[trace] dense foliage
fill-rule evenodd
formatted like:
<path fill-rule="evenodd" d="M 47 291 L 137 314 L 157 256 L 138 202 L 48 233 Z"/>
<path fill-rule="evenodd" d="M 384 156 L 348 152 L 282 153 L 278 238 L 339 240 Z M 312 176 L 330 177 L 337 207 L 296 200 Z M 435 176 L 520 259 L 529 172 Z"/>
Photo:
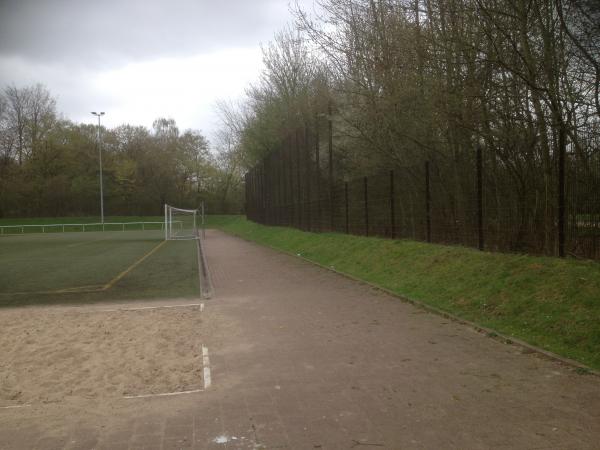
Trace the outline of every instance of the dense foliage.
<path fill-rule="evenodd" d="M 476 145 L 484 145 L 502 164 L 511 167 L 515 180 L 520 182 L 534 175 L 547 179 L 561 147 L 580 158 L 592 157 L 588 150 L 600 133 L 600 8 L 595 0 L 317 0 L 318 15 L 297 9 L 295 26 L 278 34 L 264 50 L 265 67 L 261 81 L 250 89 L 240 117 L 243 150 L 254 162 L 284 143 L 289 134 L 302 127 L 323 128 L 328 102 L 332 102 L 337 154 L 343 168 L 388 167 L 390 163 L 406 165 L 440 155 L 450 161 L 471 158 Z"/>
<path fill-rule="evenodd" d="M 390 168 L 399 175 L 396 191 L 408 198 L 396 202 L 404 222 L 399 235 L 412 238 L 420 235 L 416 222 L 430 218 L 434 241 L 470 245 L 477 226 L 493 249 L 550 254 L 572 254 L 597 257 L 600 239 L 600 5 L 595 1 L 551 0 L 319 0 L 316 14 L 296 9 L 296 26 L 276 35 L 274 41 L 264 49 L 265 68 L 260 82 L 248 91 L 248 101 L 242 106 L 240 142 L 242 151 L 254 168 L 248 182 L 258 200 L 253 209 L 276 217 L 264 223 L 280 224 L 282 220 L 302 223 L 307 207 L 343 216 L 344 181 L 356 181 L 349 186 L 363 186 L 362 176 L 369 176 L 371 202 L 385 206 L 370 213 L 385 212 Z M 350 193 L 351 205 L 367 204 L 366 193 Z M 390 223 L 381 228 L 381 234 L 389 236 Z M 476 200 L 480 194 L 483 202 L 479 212 Z M 426 206 L 430 189 L 432 206 Z M 337 229 L 333 219 L 327 229 Z M 481 189 L 476 187 L 482 173 Z M 288 182 L 279 181 L 281 173 Z"/>
<path fill-rule="evenodd" d="M 99 216 L 99 173 L 98 128 L 90 115 L 90 124 L 78 124 L 61 118 L 56 109 L 56 102 L 46 88 L 41 85 L 21 88 L 6 86 L 0 94 L 0 217 L 91 215 Z M 184 207 L 195 208 L 204 200 L 209 211 L 239 212 L 240 204 L 239 183 L 235 183 L 238 167 L 231 153 L 223 150 L 215 155 L 209 151 L 209 142 L 200 132 L 193 130 L 180 131 L 173 119 L 157 118 L 151 130 L 142 126 L 122 125 L 112 129 L 100 128 L 101 133 L 105 210 L 106 215 L 128 215 L 161 214 L 164 202 Z"/>

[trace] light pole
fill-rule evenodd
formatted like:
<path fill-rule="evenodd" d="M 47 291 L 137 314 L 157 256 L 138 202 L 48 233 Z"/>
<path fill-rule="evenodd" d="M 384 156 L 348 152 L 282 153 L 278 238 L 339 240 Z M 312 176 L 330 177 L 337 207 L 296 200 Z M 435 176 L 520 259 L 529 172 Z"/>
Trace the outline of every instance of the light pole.
<path fill-rule="evenodd" d="M 102 157 L 100 137 L 100 122 L 101 118 L 106 112 L 92 112 L 90 113 L 98 117 L 97 143 L 99 155 L 100 177 L 100 201 L 101 219 L 101 223 L 104 224 L 104 216 L 103 195 L 103 186 L 102 163 Z"/>

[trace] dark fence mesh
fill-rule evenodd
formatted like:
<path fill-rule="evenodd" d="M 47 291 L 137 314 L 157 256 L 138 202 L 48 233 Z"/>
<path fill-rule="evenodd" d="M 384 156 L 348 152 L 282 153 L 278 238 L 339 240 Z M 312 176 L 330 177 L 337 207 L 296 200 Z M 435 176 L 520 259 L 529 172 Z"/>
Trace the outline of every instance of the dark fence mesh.
<path fill-rule="evenodd" d="M 570 148 L 567 154 L 566 169 L 566 249 L 569 254 L 582 256 L 595 259 L 600 259 L 600 134 L 582 133 Z"/>
<path fill-rule="evenodd" d="M 307 132 L 299 132 L 292 136 L 280 150 L 273 152 L 246 174 L 246 211 L 249 219 L 263 224 L 294 227 L 309 231 L 331 231 L 353 234 L 461 245 L 495 251 L 556 255 L 560 254 L 559 160 L 551 155 L 544 160 L 527 155 L 503 159 L 501 155 L 480 150 L 459 159 L 436 159 L 406 167 L 399 167 L 346 181 L 336 178 L 329 166 L 330 157 Z M 600 149 L 598 135 L 586 134 L 569 143 L 564 166 L 564 254 L 600 260 Z"/>

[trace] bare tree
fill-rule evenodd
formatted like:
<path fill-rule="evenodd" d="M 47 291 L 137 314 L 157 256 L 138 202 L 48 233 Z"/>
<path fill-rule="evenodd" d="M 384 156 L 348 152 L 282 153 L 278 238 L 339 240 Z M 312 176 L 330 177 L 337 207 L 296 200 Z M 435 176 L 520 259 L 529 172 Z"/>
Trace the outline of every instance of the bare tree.
<path fill-rule="evenodd" d="M 39 84 L 26 88 L 26 131 L 28 135 L 29 144 L 32 152 L 36 149 L 40 142 L 55 123 L 56 117 L 56 101 L 44 85 Z"/>
<path fill-rule="evenodd" d="M 55 124 L 56 118 L 56 102 L 47 89 L 41 84 L 27 87 L 19 88 L 14 85 L 10 85 L 4 88 L 2 96 L 6 105 L 5 122 L 5 136 L 12 135 L 8 141 L 14 144 L 18 164 L 22 165 L 24 159 L 33 153 L 43 138 Z"/>
<path fill-rule="evenodd" d="M 26 146 L 25 139 L 26 141 L 27 113 L 27 106 L 29 100 L 27 90 L 20 89 L 13 85 L 4 88 L 4 95 L 8 108 L 7 107 L 8 132 L 13 134 L 16 146 L 16 154 L 19 166 L 22 164 Z"/>

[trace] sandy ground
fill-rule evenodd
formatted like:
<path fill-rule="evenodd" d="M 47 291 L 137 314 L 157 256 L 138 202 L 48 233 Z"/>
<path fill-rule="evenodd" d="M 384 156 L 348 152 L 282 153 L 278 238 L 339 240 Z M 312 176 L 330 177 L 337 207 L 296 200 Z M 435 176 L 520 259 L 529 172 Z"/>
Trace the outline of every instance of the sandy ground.
<path fill-rule="evenodd" d="M 198 389 L 202 387 L 202 322 L 199 306 L 172 308 L 128 310 L 116 306 L 106 305 L 102 307 L 31 307 L 0 310 L 0 406 L 62 402 L 67 400 L 109 398 Z"/>

